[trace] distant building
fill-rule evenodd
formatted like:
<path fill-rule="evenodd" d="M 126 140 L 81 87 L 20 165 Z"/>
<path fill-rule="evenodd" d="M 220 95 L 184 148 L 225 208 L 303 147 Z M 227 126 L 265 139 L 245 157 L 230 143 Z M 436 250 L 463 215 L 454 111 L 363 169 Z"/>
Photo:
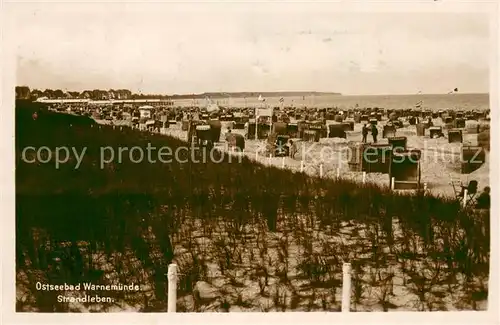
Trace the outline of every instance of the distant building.
<path fill-rule="evenodd" d="M 39 102 L 49 104 L 87 104 L 91 101 L 87 99 L 49 99 L 46 97 L 39 97 L 41 98 L 37 98 L 36 102 Z"/>
<path fill-rule="evenodd" d="M 16 99 L 30 99 L 30 88 L 25 86 L 18 86 L 16 87 L 15 88 L 15 93 Z"/>
<path fill-rule="evenodd" d="M 174 106 L 174 102 L 169 100 L 153 99 L 137 99 L 115 100 L 93 100 L 87 97 L 89 93 L 84 91 L 81 95 L 85 98 L 75 99 L 50 99 L 46 96 L 37 98 L 36 101 L 45 103 L 50 104 L 67 104 L 84 103 L 90 105 L 102 106 L 115 105 L 121 105 L 119 104 L 128 105 L 147 105 L 152 108 L 156 106 L 165 106 L 170 107 Z"/>
<path fill-rule="evenodd" d="M 80 96 L 80 97 L 84 99 L 88 99 L 92 98 L 92 92 L 87 90 L 86 90 L 82 92 Z"/>

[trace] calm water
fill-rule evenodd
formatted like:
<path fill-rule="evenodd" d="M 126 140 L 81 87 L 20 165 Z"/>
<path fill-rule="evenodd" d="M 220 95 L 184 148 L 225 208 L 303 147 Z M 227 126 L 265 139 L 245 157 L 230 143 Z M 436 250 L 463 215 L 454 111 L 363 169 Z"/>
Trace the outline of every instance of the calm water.
<path fill-rule="evenodd" d="M 323 96 L 295 97 L 285 97 L 283 106 L 308 107 L 328 107 L 353 108 L 357 104 L 361 107 L 377 107 L 393 109 L 414 108 L 419 101 L 423 101 L 423 107 L 427 109 L 431 109 L 435 110 L 440 109 L 473 109 L 480 110 L 489 109 L 489 94 L 450 94 L 428 95 L 423 94 L 419 95 L 383 95 L 361 96 Z M 229 98 L 225 99 L 213 99 L 221 106 L 248 107 L 261 105 L 257 98 Z M 202 106 L 206 106 L 206 100 L 176 100 L 175 104 L 181 106 L 190 106 L 194 104 Z M 266 98 L 266 103 L 271 106 L 278 106 L 280 105 L 278 96 Z"/>

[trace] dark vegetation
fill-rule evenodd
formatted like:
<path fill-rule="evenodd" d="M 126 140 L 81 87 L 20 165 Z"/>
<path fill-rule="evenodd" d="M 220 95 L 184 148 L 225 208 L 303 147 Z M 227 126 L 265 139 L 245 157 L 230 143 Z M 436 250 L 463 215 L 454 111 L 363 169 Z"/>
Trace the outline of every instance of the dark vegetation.
<path fill-rule="evenodd" d="M 15 88 L 16 94 L 16 99 L 24 100 L 29 99 L 34 100 L 39 97 L 47 97 L 51 99 L 59 99 L 68 97 L 73 98 L 89 98 L 95 100 L 100 100 L 112 98 L 121 99 L 204 99 L 207 97 L 214 99 L 229 98 L 227 97 L 238 98 L 256 98 L 260 95 L 267 97 L 296 96 L 310 96 L 333 95 L 341 95 L 340 93 L 326 92 L 289 91 L 277 92 L 230 92 L 226 93 L 222 92 L 208 92 L 197 94 L 175 94 L 171 95 L 153 94 L 139 94 L 133 93 L 129 90 L 125 89 L 115 89 L 105 90 L 99 89 L 89 90 L 85 90 L 81 92 L 75 91 L 70 91 L 66 93 L 60 89 L 46 89 L 43 91 L 36 89 L 31 90 L 26 86 L 18 86 Z"/>
<path fill-rule="evenodd" d="M 137 283 L 142 286 L 139 292 L 112 292 L 102 294 L 115 297 L 114 304 L 86 306 L 95 311 L 122 309 L 127 305 L 141 311 L 166 311 L 167 302 L 167 269 L 172 260 L 179 264 L 178 311 L 222 311 L 237 310 L 274 311 L 304 310 L 309 311 L 336 311 L 340 309 L 342 262 L 351 262 L 353 268 L 352 310 L 389 310 L 399 308 L 416 310 L 479 309 L 479 302 L 487 300 L 490 238 L 489 214 L 462 209 L 457 201 L 422 194 L 398 195 L 372 185 L 365 186 L 341 180 L 327 180 L 260 165 L 245 159 L 240 163 L 205 163 L 131 163 L 127 160 L 99 168 L 99 147 L 104 146 L 147 146 L 176 148 L 186 144 L 178 139 L 128 129 L 116 130 L 109 126 L 99 126 L 90 119 L 40 110 L 37 120 L 32 119 L 33 111 L 42 109 L 33 104 L 19 101 L 16 106 L 16 232 L 17 310 L 22 311 L 36 310 L 43 312 L 82 310 L 73 305 L 57 303 L 56 292 L 36 291 L 35 283 Z M 88 148 L 82 165 L 76 171 L 70 161 L 57 170 L 53 164 L 29 164 L 21 161 L 21 150 L 27 146 L 69 147 Z"/>

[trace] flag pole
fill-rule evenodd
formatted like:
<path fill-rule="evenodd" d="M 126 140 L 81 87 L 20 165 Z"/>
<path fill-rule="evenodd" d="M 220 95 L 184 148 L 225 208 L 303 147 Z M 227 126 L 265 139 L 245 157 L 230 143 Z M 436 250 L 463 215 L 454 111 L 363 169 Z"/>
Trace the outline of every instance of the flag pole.
<path fill-rule="evenodd" d="M 258 140 L 258 121 L 259 117 L 256 113 L 255 122 L 256 126 L 255 127 L 255 140 Z"/>
<path fill-rule="evenodd" d="M 275 109 L 271 108 L 272 112 L 271 110 L 271 116 L 269 118 L 270 127 L 269 134 L 272 132 L 273 120 L 273 116 L 274 110 Z M 269 104 L 266 108 L 267 109 L 269 108 Z"/>
<path fill-rule="evenodd" d="M 421 100 L 419 100 L 421 112 L 421 117 L 423 120 L 423 101 Z M 418 91 L 417 95 L 421 95 L 422 93 L 422 91 Z"/>

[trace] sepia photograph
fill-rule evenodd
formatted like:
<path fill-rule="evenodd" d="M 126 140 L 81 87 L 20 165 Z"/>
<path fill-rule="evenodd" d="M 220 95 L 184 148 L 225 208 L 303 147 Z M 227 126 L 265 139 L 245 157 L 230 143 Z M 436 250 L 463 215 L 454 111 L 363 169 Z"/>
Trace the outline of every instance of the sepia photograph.
<path fill-rule="evenodd" d="M 7 4 L 13 56 L 12 83 L 4 86 L 12 92 L 12 103 L 4 104 L 13 120 L 13 164 L 12 225 L 6 232 L 14 244 L 11 265 L 15 287 L 11 301 L 16 313 L 264 313 L 455 312 L 460 311 L 493 312 L 492 290 L 498 299 L 498 281 L 492 288 L 492 240 L 498 236 L 498 220 L 493 220 L 491 196 L 496 193 L 490 161 L 494 163 L 490 132 L 498 106 L 492 57 L 498 56 L 496 3 L 463 6 L 471 10 L 447 10 L 443 3 L 430 1 L 418 10 L 385 10 L 342 9 L 344 4 L 220 2 L 194 3 L 49 3 L 20 2 Z"/>

